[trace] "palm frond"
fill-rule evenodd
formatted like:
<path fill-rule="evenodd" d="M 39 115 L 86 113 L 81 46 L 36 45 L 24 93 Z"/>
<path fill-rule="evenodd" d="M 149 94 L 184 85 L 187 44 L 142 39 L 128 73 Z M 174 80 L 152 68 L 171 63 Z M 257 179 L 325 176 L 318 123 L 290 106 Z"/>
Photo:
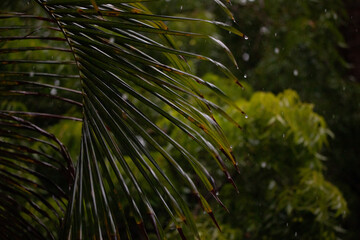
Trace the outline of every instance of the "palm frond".
<path fill-rule="evenodd" d="M 2 222 L 13 219 L 16 225 L 3 224 L 4 236 L 24 236 L 29 231 L 34 238 L 50 238 L 87 239 L 140 238 L 155 234 L 159 240 L 165 238 L 164 225 L 155 208 L 163 208 L 181 236 L 186 238 L 182 228 L 186 225 L 194 235 L 199 237 L 193 215 L 176 183 L 180 179 L 218 226 L 211 208 L 203 194 L 205 188 L 222 205 L 215 193 L 215 182 L 204 165 L 155 122 L 160 115 L 170 126 L 181 129 L 185 136 L 205 150 L 216 161 L 228 180 L 233 183 L 223 156 L 237 168 L 237 164 L 230 145 L 212 112 L 222 115 L 239 128 L 240 126 L 223 111 L 221 107 L 207 100 L 202 92 L 206 88 L 242 112 L 219 88 L 193 74 L 185 58 L 192 58 L 212 64 L 229 78 L 229 84 L 241 85 L 228 68 L 215 60 L 200 54 L 177 49 L 174 38 L 178 37 L 210 39 L 214 45 L 225 51 L 236 66 L 236 60 L 227 47 L 219 40 L 203 34 L 169 29 L 165 22 L 175 22 L 211 24 L 244 37 L 236 28 L 221 22 L 175 16 L 154 15 L 145 5 L 151 6 L 151 1 L 129 0 L 35 0 L 49 16 L 15 12 L 1 13 L 1 32 L 9 34 L 1 37 L 1 98 L 5 100 L 0 111 L 1 174 Z M 43 130 L 60 119 L 83 122 L 79 159 L 71 159 L 66 149 L 57 138 Z M 225 4 L 219 0 L 214 1 L 233 19 Z M 176 159 L 167 151 L 170 145 L 181 157 Z M 67 185 L 55 178 L 63 172 L 67 178 Z M 25 205 L 16 212 L 10 213 L 12 208 L 20 206 L 25 200 Z M 134 236 L 134 223 L 140 228 L 139 234 Z M 194 173 L 202 184 L 195 184 L 192 178 Z M 57 225 L 46 223 L 62 219 Z M 171 169 L 176 174 L 168 174 L 167 169 Z M 43 59 L 36 59 L 31 57 L 40 55 Z M 19 232 L 20 226 L 28 226 Z M 42 227 L 40 231 L 33 222 Z M 61 103 L 61 108 L 53 108 Z"/>

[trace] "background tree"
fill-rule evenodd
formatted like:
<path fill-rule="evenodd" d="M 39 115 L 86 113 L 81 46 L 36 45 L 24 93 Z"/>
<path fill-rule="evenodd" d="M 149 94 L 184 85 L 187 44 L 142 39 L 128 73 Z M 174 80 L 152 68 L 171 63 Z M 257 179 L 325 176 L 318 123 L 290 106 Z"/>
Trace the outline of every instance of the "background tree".
<path fill-rule="evenodd" d="M 224 35 L 222 39 L 229 47 L 238 59 L 239 71 L 234 71 L 239 78 L 243 78 L 257 91 L 270 91 L 276 94 L 280 93 L 289 88 L 296 90 L 303 101 L 314 103 L 314 111 L 323 116 L 334 135 L 329 140 L 329 147 L 325 147 L 321 152 L 325 156 L 324 163 L 324 173 L 327 179 L 335 183 L 344 194 L 349 204 L 350 213 L 348 217 L 343 220 L 341 226 L 348 231 L 342 237 L 346 239 L 356 239 L 360 237 L 359 228 L 359 176 L 358 170 L 359 140 L 359 85 L 356 54 L 358 47 L 358 40 L 357 13 L 359 6 L 358 1 L 265 1 L 240 0 L 233 1 L 230 8 L 236 19 L 246 30 L 249 40 L 244 44 L 239 44 L 238 39 L 231 34 Z M 205 9 L 191 9 L 192 2 L 188 1 L 183 9 L 183 14 L 197 14 L 210 16 L 214 19 L 221 20 L 225 17 L 223 13 L 214 9 L 215 4 Z M 192 62 L 200 75 L 212 72 L 212 69 L 201 63 Z M 192 45 L 203 49 L 205 45 L 193 40 Z M 207 49 L 214 56 L 222 58 L 221 53 Z M 239 95 L 239 91 L 233 90 L 230 95 L 234 96 Z"/>

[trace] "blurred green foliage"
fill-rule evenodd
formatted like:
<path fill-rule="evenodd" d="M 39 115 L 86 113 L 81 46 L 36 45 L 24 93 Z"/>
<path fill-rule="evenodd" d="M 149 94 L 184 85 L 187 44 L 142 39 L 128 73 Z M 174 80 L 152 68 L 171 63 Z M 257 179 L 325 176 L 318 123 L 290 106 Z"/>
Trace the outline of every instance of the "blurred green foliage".
<path fill-rule="evenodd" d="M 327 128 L 324 118 L 313 111 L 313 105 L 301 102 L 297 93 L 291 90 L 287 90 L 277 95 L 267 92 L 254 92 L 251 96 L 239 98 L 238 103 L 247 112 L 247 117 L 228 109 L 231 114 L 242 126 L 243 130 L 234 131 L 234 127 L 223 119 L 219 121 L 233 146 L 235 155 L 239 157 L 238 161 L 241 172 L 240 176 L 234 173 L 239 191 L 238 195 L 230 184 L 225 182 L 220 171 L 217 176 L 217 181 L 221 183 L 218 187 L 219 196 L 231 213 L 228 213 L 219 207 L 215 212 L 216 216 L 223 227 L 221 234 L 216 231 L 216 227 L 204 217 L 199 216 L 199 226 L 203 239 L 337 239 L 345 234 L 341 226 L 341 221 L 348 213 L 347 204 L 338 188 L 324 178 L 323 171 L 326 157 L 322 155 L 323 149 L 328 143 L 328 138 L 333 136 L 332 132 Z M 193 143 L 183 139 L 185 146 L 196 151 L 197 146 Z M 205 80 L 221 82 L 221 78 L 208 74 Z M 208 167 L 206 154 L 199 153 L 199 157 Z M 179 136 L 179 132 L 173 131 L 172 136 Z M 250 88 L 246 92 L 251 93 Z"/>
<path fill-rule="evenodd" d="M 5 49 L 16 49 L 10 55 L 3 51 L 0 55 L 0 61 L 9 62 L 19 60 L 24 60 L 28 62 L 0 64 L 0 70 L 4 72 L 11 72 L 24 73 L 19 76 L 15 80 L 30 81 L 34 79 L 39 83 L 53 85 L 59 87 L 70 88 L 80 90 L 80 81 L 63 81 L 61 77 L 56 77 L 49 78 L 45 76 L 37 75 L 35 73 L 49 73 L 61 75 L 76 75 L 78 71 L 73 62 L 73 56 L 72 52 L 52 50 L 51 49 L 34 51 L 25 51 L 17 50 L 26 47 L 32 48 L 41 47 L 63 48 L 65 50 L 69 50 L 67 43 L 62 41 L 51 41 L 45 38 L 48 37 L 59 38 L 63 37 L 63 33 L 54 27 L 53 24 L 46 21 L 38 21 L 32 18 L 25 19 L 15 18 L 5 18 L 1 20 L 2 26 L 24 26 L 24 29 L 17 29 L 9 30 L 6 28 L 0 30 L 3 36 L 31 36 L 40 36 L 44 39 L 33 39 L 25 41 L 16 40 L 10 41 L 0 41 L 0 48 Z M 0 102 L 7 101 L 6 107 L 13 111 L 47 112 L 50 108 L 53 114 L 63 114 L 72 113 L 81 118 L 81 114 L 76 114 L 76 108 L 70 104 L 63 104 L 63 101 L 56 100 L 56 97 L 69 98 L 73 97 L 69 92 L 54 88 L 44 88 L 37 85 L 31 85 L 31 87 L 25 84 L 18 86 L 20 84 L 9 84 L 6 89 L 0 89 Z M 46 17 L 46 13 L 33 1 L 24 1 L 23 3 L 16 1 L 4 1 L 0 3 L 0 9 L 18 9 L 18 11 L 32 12 L 34 15 Z M 58 119 L 44 118 L 37 118 L 34 122 L 43 128 L 57 123 Z M 55 97 L 49 101 L 45 96 L 41 97 L 29 94 L 15 94 L 11 95 L 6 90 L 27 91 L 30 93 L 39 93 L 43 95 L 48 95 Z M 53 61 L 53 64 L 37 63 L 30 61 Z M 74 100 L 81 100 L 80 95 Z M 20 102 L 24 107 L 18 108 Z"/>
<path fill-rule="evenodd" d="M 329 140 L 329 145 L 323 153 L 327 158 L 325 165 L 325 175 L 340 188 L 349 204 L 350 214 L 341 225 L 348 230 L 343 239 L 356 239 L 360 238 L 359 225 L 359 209 L 360 190 L 359 186 L 360 176 L 358 170 L 360 166 L 359 158 L 360 132 L 359 124 L 360 120 L 360 91 L 359 80 L 347 74 L 347 70 L 351 67 L 351 63 L 347 63 L 342 55 L 342 49 L 348 47 L 341 31 L 352 25 L 345 25 L 350 20 L 345 10 L 344 1 L 335 0 L 331 1 L 318 0 L 316 1 L 238 1 L 232 5 L 238 21 L 249 36 L 249 44 L 243 48 L 238 48 L 235 38 L 224 39 L 231 49 L 236 51 L 235 55 L 243 58 L 239 66 L 248 76 L 247 81 L 257 90 L 265 90 L 277 93 L 289 88 L 296 90 L 304 101 L 313 103 L 315 111 L 323 115 L 335 137 Z M 245 62 L 244 53 L 249 54 L 249 60 Z"/>
<path fill-rule="evenodd" d="M 237 23 L 233 23 L 250 38 L 244 45 L 234 34 L 220 34 L 220 38 L 230 49 L 238 60 L 239 70 L 233 67 L 233 71 L 239 78 L 243 78 L 255 91 L 268 91 L 278 94 L 289 88 L 295 90 L 303 101 L 312 103 L 315 112 L 322 115 L 332 133 L 328 141 L 328 145 L 315 155 L 319 158 L 325 160 L 321 162 L 323 174 L 342 191 L 348 203 L 350 211 L 349 215 L 337 224 L 347 231 L 342 235 L 342 239 L 358 239 L 360 235 L 359 229 L 360 209 L 360 190 L 359 186 L 360 178 L 359 170 L 360 138 L 360 91 L 359 80 L 348 74 L 348 70 L 353 66 L 343 58 L 343 50 L 348 47 L 342 32 L 351 26 L 351 18 L 347 14 L 344 4 L 348 2 L 355 4 L 354 0 L 345 1 L 335 0 L 330 1 L 322 0 L 306 1 L 266 0 L 232 0 L 231 9 Z M 231 22 L 223 12 L 215 10 L 213 4 L 208 4 L 206 8 L 198 7 L 199 1 L 175 1 L 174 5 L 161 8 L 165 11 L 174 12 L 182 6 L 183 14 L 189 14 L 206 16 L 212 20 L 222 20 L 227 19 Z M 199 39 L 193 41 L 191 47 L 196 48 L 200 53 L 204 51 L 213 57 L 222 59 L 230 65 L 227 57 L 215 48 Z M 294 141 L 304 141 L 311 152 L 318 146 L 311 146 L 315 143 L 320 144 L 316 137 L 324 138 L 330 131 L 319 132 L 307 135 L 308 139 L 303 138 L 301 132 L 293 133 Z M 213 68 L 195 61 L 188 61 L 194 70 L 201 75 L 217 74 Z M 222 88 L 230 90 L 232 98 L 237 98 L 248 95 L 249 90 L 241 91 L 232 86 L 228 87 L 226 80 L 221 80 Z M 273 137 L 272 142 L 281 139 L 289 141 L 289 130 L 278 131 L 278 135 Z M 257 149 L 256 155 L 269 156 L 274 149 Z M 251 141 L 255 143 L 260 142 L 265 133 L 262 129 L 256 136 L 252 136 Z M 291 125 L 293 131 L 303 130 L 304 125 Z M 245 109 L 248 115 L 252 116 L 258 105 L 253 105 L 254 109 Z M 285 155 L 293 153 L 296 149 L 287 149 Z M 243 154 L 250 150 L 252 146 L 245 146 Z M 257 131 L 260 125 L 251 127 L 252 131 Z M 277 156 L 272 160 L 277 161 L 282 158 Z M 202 28 L 204 32 L 214 30 Z M 278 117 L 274 117 L 273 121 L 278 122 Z M 288 147 L 284 142 L 284 149 Z M 184 45 L 180 39 L 179 44 Z"/>

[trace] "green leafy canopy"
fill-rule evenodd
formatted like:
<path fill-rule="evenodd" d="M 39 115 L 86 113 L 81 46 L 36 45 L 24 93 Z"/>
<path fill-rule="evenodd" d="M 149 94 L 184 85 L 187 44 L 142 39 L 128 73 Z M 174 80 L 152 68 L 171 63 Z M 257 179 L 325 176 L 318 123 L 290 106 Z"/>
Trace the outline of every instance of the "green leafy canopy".
<path fill-rule="evenodd" d="M 175 44 L 175 38 L 199 38 L 225 52 L 236 65 L 236 60 L 227 47 L 218 39 L 199 32 L 185 32 L 167 27 L 172 23 L 213 25 L 246 39 L 245 35 L 229 24 L 207 19 L 197 19 L 180 16 L 156 15 L 150 11 L 153 0 L 35 0 L 24 5 L 23 1 L 2 3 L 8 11 L 0 12 L 0 99 L 0 238 L 5 239 L 139 239 L 155 236 L 159 239 L 165 239 L 163 219 L 172 222 L 182 239 L 186 238 L 183 227 L 195 237 L 199 237 L 193 215 L 184 194 L 177 186 L 179 181 L 190 190 L 192 198 L 199 202 L 217 225 L 213 212 L 203 194 L 210 193 L 221 204 L 215 192 L 213 178 L 200 161 L 164 129 L 154 123 L 160 116 L 169 126 L 177 128 L 191 141 L 208 152 L 209 158 L 216 162 L 227 179 L 233 183 L 226 161 L 238 168 L 231 147 L 213 114 L 219 114 L 232 122 L 235 127 L 241 128 L 221 107 L 207 100 L 202 92 L 207 88 L 225 103 L 243 113 L 226 94 L 216 86 L 193 74 L 186 59 L 195 59 L 211 63 L 230 80 L 228 84 L 241 85 L 234 75 L 223 65 L 215 60 L 197 53 L 180 50 Z M 215 0 L 216 5 L 223 9 L 230 19 L 235 20 L 227 8 L 228 1 Z M 181 156 L 181 161 L 173 159 L 167 148 L 175 149 Z M 155 211 L 159 208 L 165 209 L 167 216 L 159 216 Z M 196 174 L 197 179 L 189 178 L 189 172 Z M 62 144 L 63 138 L 71 146 Z M 164 109 L 171 108 L 176 114 Z"/>

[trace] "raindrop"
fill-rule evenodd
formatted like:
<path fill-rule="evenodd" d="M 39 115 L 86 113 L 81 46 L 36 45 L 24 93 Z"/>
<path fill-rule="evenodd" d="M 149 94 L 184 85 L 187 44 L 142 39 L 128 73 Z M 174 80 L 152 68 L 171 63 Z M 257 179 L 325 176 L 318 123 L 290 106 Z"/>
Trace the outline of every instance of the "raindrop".
<path fill-rule="evenodd" d="M 275 55 L 276 54 L 279 54 L 279 50 L 280 52 L 279 48 L 276 47 L 274 50 Z"/>
<path fill-rule="evenodd" d="M 240 3 L 244 5 L 247 3 L 247 0 L 240 0 Z"/>
<path fill-rule="evenodd" d="M 295 232 L 294 236 L 297 237 L 297 232 Z"/>
<path fill-rule="evenodd" d="M 274 33 L 274 36 L 277 37 L 277 33 Z"/>
<path fill-rule="evenodd" d="M 31 71 L 29 74 L 30 77 L 34 77 L 34 72 Z"/>
<path fill-rule="evenodd" d="M 326 7 L 324 10 L 325 14 L 327 11 Z"/>
<path fill-rule="evenodd" d="M 248 36 L 244 35 L 244 39 L 247 40 L 248 40 Z"/>
<path fill-rule="evenodd" d="M 244 53 L 242 56 L 243 60 L 245 61 L 249 61 L 250 55 L 248 53 Z"/>
<path fill-rule="evenodd" d="M 287 228 L 289 225 L 287 221 L 286 226 Z"/>
<path fill-rule="evenodd" d="M 247 78 L 247 74 L 244 74 L 244 78 L 246 79 Z"/>
<path fill-rule="evenodd" d="M 183 8 L 183 6 L 181 4 L 180 10 L 184 9 Z"/>
<path fill-rule="evenodd" d="M 268 34 L 269 33 L 269 29 L 267 27 L 263 26 L 260 28 L 260 33 L 266 35 L 264 34 Z"/>
<path fill-rule="evenodd" d="M 285 138 L 285 133 L 284 134 L 283 132 L 282 137 Z"/>
<path fill-rule="evenodd" d="M 110 43 L 114 43 L 115 41 L 114 37 L 111 37 L 109 40 Z"/>
<path fill-rule="evenodd" d="M 57 93 L 57 89 L 53 88 L 52 88 L 50 92 L 51 95 L 56 95 Z"/>
<path fill-rule="evenodd" d="M 276 182 L 273 180 L 271 180 L 269 184 L 268 189 L 271 190 L 276 186 Z"/>
<path fill-rule="evenodd" d="M 219 192 L 216 192 L 216 195 L 219 196 Z"/>
<path fill-rule="evenodd" d="M 294 69 L 293 71 L 293 75 L 296 76 L 298 76 L 299 73 L 297 69 Z"/>
<path fill-rule="evenodd" d="M 262 168 L 265 168 L 267 164 L 265 163 L 267 162 L 262 162 L 261 165 Z"/>
<path fill-rule="evenodd" d="M 54 56 L 51 56 L 51 59 L 54 59 Z"/>
<path fill-rule="evenodd" d="M 60 84 L 60 80 L 55 80 L 54 83 L 55 86 L 59 86 Z"/>
<path fill-rule="evenodd" d="M 245 115 L 245 118 L 248 119 L 248 115 Z"/>

